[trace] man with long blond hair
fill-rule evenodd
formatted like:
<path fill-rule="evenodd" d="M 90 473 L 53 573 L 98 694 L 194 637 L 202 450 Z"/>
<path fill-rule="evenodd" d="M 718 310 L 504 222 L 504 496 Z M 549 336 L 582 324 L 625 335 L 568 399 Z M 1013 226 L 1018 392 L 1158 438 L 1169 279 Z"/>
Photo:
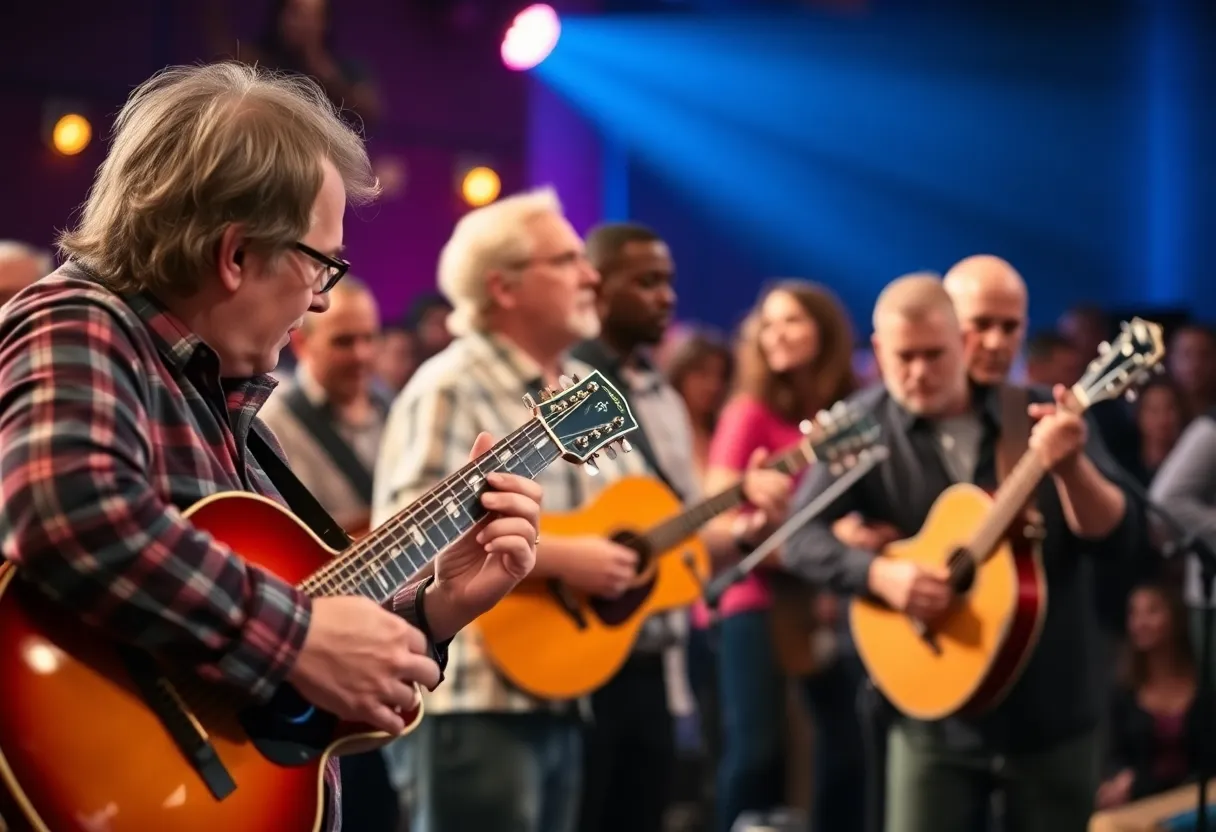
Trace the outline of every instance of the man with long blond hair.
<path fill-rule="evenodd" d="M 27 579 L 108 637 L 176 662 L 264 703 L 286 682 L 305 699 L 340 718 L 398 734 L 419 700 L 418 686 L 440 683 L 444 642 L 513 587 L 532 568 L 540 489 L 528 480 L 496 474 L 482 502 L 500 518 L 441 554 L 432 577 L 399 590 L 393 614 L 362 596 L 316 598 L 244 560 L 186 520 L 181 511 L 215 493 L 245 489 L 278 501 L 287 476 L 272 435 L 256 416 L 274 386 L 268 375 L 303 316 L 328 309 L 329 291 L 350 267 L 341 257 L 345 203 L 368 201 L 378 192 L 361 139 L 345 126 L 316 84 L 233 63 L 166 69 L 136 89 L 117 118 L 110 150 L 99 170 L 77 227 L 60 239 L 65 265 L 9 302 L 0 319 L 0 552 Z M 326 769 L 329 798 L 326 829 L 339 827 L 337 764 Z M 477 437 L 474 454 L 489 448 L 489 436 Z"/>

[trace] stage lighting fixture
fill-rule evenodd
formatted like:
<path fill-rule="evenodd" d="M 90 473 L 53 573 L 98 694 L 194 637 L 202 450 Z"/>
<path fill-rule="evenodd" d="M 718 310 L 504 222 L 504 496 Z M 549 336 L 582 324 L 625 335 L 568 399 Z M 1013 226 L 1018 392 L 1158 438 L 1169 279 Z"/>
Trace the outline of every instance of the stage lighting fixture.
<path fill-rule="evenodd" d="M 91 140 L 92 132 L 91 124 L 84 116 L 74 113 L 67 113 L 58 118 L 51 131 L 51 142 L 54 149 L 62 155 L 71 156 L 78 154 L 86 148 Z"/>
<path fill-rule="evenodd" d="M 490 204 L 499 196 L 501 189 L 501 183 L 499 175 L 491 168 L 484 166 L 479 166 L 471 169 L 465 174 L 461 183 L 462 196 L 468 204 L 474 207 L 479 207 Z"/>
<path fill-rule="evenodd" d="M 533 68 L 546 59 L 555 47 L 560 36 L 560 21 L 556 11 L 548 4 L 533 4 L 516 15 L 502 42 L 501 55 L 504 63 L 509 69 L 521 71 Z"/>

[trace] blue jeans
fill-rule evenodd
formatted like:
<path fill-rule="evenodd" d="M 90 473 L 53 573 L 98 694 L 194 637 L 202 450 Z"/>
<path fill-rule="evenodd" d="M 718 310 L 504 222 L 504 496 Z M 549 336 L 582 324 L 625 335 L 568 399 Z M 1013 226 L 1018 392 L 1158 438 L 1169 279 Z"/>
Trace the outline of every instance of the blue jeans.
<path fill-rule="evenodd" d="M 767 611 L 755 611 L 725 617 L 718 624 L 718 645 L 719 695 L 722 724 L 722 750 L 718 771 L 717 804 L 715 827 L 720 832 L 729 832 L 734 820 L 743 812 L 772 810 L 782 805 L 784 794 L 784 766 L 782 737 L 784 718 L 783 681 L 778 669 L 773 651 Z"/>
<path fill-rule="evenodd" d="M 414 785 L 410 832 L 449 832 L 453 830 L 475 830 L 479 832 L 575 832 L 582 782 L 581 765 L 582 745 L 580 724 L 573 718 L 546 713 L 521 714 L 448 714 L 427 716 L 414 734 L 407 738 Z"/>
<path fill-rule="evenodd" d="M 857 654 L 848 652 L 840 655 L 830 665 L 802 681 L 803 692 L 812 720 L 814 733 L 811 830 L 862 830 L 865 825 L 866 794 L 865 739 L 859 714 L 859 696 L 866 675 Z"/>

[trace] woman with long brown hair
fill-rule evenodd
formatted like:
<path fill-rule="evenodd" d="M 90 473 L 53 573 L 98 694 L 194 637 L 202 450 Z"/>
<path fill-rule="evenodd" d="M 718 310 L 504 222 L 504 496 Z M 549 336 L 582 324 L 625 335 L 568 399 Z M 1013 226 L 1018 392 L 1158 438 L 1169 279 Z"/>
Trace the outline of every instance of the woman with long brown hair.
<path fill-rule="evenodd" d="M 695 463 L 699 482 L 705 484 L 709 449 L 717 422 L 729 391 L 734 368 L 734 355 L 726 342 L 708 331 L 692 330 L 680 336 L 666 353 L 662 362 L 664 371 L 671 386 L 679 393 L 685 404 L 692 424 Z"/>
<path fill-rule="evenodd" d="M 710 446 L 706 490 L 710 494 L 735 484 L 754 459 L 783 450 L 802 439 L 799 423 L 853 392 L 855 385 L 851 363 L 853 336 L 849 320 L 836 298 L 824 287 L 802 280 L 780 280 L 764 290 L 743 328 L 738 346 L 737 376 L 734 391 L 720 417 Z M 773 810 L 783 803 L 783 682 L 774 653 L 769 623 L 770 577 L 761 569 L 725 592 L 719 604 L 718 655 L 723 747 L 718 774 L 717 830 L 727 832 L 741 812 Z M 717 520 L 734 528 L 742 552 L 758 543 L 785 518 L 760 516 L 747 508 Z"/>
<path fill-rule="evenodd" d="M 1196 774 L 1199 753 L 1209 746 L 1200 736 L 1196 710 L 1197 672 L 1182 602 L 1174 588 L 1163 583 L 1144 583 L 1133 589 L 1128 602 L 1127 641 L 1121 680 L 1110 713 L 1110 746 L 1104 780 L 1097 794 L 1098 808 L 1108 810 L 1179 786 Z"/>

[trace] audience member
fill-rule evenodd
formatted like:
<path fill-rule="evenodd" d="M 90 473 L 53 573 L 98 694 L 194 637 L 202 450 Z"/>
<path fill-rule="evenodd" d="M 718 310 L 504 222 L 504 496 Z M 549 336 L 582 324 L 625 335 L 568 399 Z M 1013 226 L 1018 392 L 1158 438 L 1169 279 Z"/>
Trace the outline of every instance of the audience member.
<path fill-rule="evenodd" d="M 54 269 L 53 259 L 50 253 L 16 241 L 0 241 L 0 305 L 2 305 L 26 287 L 50 273 Z"/>

